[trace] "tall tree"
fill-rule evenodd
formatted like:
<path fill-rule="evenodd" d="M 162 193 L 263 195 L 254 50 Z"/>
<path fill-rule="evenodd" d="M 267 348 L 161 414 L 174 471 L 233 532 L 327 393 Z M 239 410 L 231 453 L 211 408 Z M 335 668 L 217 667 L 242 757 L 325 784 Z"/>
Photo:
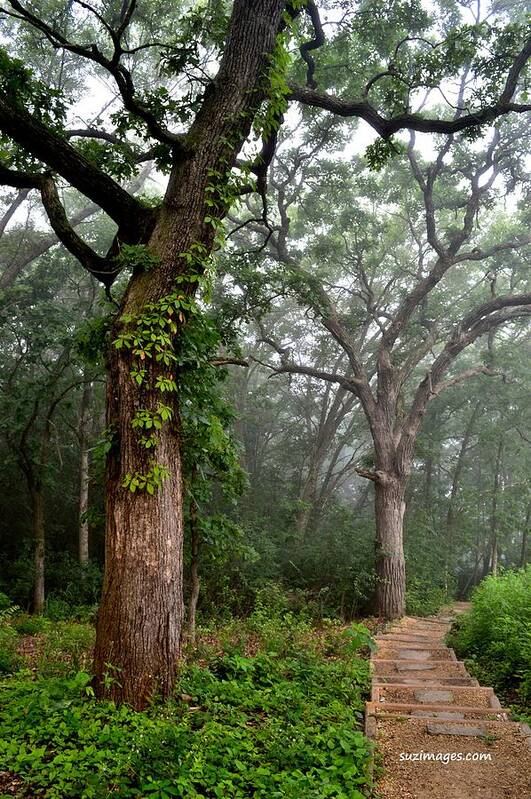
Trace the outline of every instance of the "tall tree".
<path fill-rule="evenodd" d="M 384 201 L 383 183 L 367 192 L 367 200 L 351 212 L 338 213 L 337 202 L 353 203 L 353 194 L 343 195 L 324 180 L 313 193 L 323 196 L 331 211 L 316 203 L 322 229 L 308 242 L 307 226 L 289 218 L 288 207 L 294 201 L 282 190 L 277 191 L 278 230 L 265 230 L 268 254 L 282 266 L 279 278 L 313 314 L 347 357 L 347 369 L 321 369 L 311 363 L 294 363 L 282 341 L 274 345 L 281 364 L 270 366 L 277 373 L 302 374 L 338 384 L 357 397 L 364 411 L 374 445 L 370 468 L 358 468 L 358 474 L 374 482 L 378 578 L 378 611 L 391 619 L 404 614 L 405 568 L 403 549 L 403 526 L 406 484 L 414 463 L 416 442 L 428 404 L 445 389 L 480 375 L 495 375 L 490 345 L 485 356 L 455 372 L 451 371 L 457 358 L 480 338 L 531 313 L 531 294 L 514 290 L 523 276 L 516 277 L 511 267 L 503 277 L 507 294 L 492 293 L 492 274 L 501 286 L 504 253 L 518 252 L 530 242 L 523 225 L 507 229 L 500 225 L 500 238 L 479 240 L 474 222 L 490 204 L 501 180 L 510 192 L 521 155 L 522 130 L 509 127 L 494 129 L 491 140 L 480 154 L 460 139 L 448 138 L 441 143 L 433 161 L 423 161 L 412 134 L 403 165 L 393 179 L 389 174 L 383 179 L 390 187 L 387 199 L 389 214 L 366 211 L 366 205 L 377 197 Z M 460 264 L 494 264 L 478 284 L 483 289 L 475 292 L 476 306 L 466 301 L 452 307 L 445 287 Z M 308 210 L 313 189 L 296 187 L 290 191 L 301 193 Z M 336 262 L 343 259 L 334 272 L 321 266 L 323 255 Z M 401 168 L 404 203 L 401 207 L 396 191 Z M 412 183 L 416 184 L 422 205 L 416 205 L 411 196 Z M 411 237 L 408 248 L 401 225 L 405 225 Z M 253 222 L 251 228 L 259 236 L 259 225 Z M 351 223 L 347 234 L 344 229 L 345 218 Z M 471 291 L 463 286 L 464 299 Z"/>

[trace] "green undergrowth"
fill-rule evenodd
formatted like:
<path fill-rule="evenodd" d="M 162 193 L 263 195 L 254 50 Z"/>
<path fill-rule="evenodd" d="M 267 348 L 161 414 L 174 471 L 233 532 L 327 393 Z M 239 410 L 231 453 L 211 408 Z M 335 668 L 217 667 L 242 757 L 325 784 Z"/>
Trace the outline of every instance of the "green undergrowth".
<path fill-rule="evenodd" d="M 496 578 L 489 575 L 473 592 L 471 611 L 457 619 L 448 638 L 449 645 L 453 647 L 460 659 L 465 659 L 468 670 L 484 685 L 492 685 L 500 698 L 507 705 L 511 705 L 520 718 L 529 718 L 531 714 L 531 565 L 525 570 L 509 571 Z"/>
<path fill-rule="evenodd" d="M 234 620 L 222 627 L 200 629 L 196 647 L 187 653 L 173 698 L 167 703 L 156 702 L 143 713 L 93 699 L 88 672 L 78 669 L 87 660 L 93 633 L 91 625 L 12 617 L 5 617 L 0 627 L 9 638 L 13 661 L 0 677 L 0 769 L 22 779 L 21 797 L 64 798 L 143 797 L 154 799 L 205 797 L 273 799 L 361 799 L 369 789 L 370 744 L 361 732 L 364 705 L 370 682 L 367 656 L 372 640 L 362 624 L 345 629 L 335 622 L 321 623 L 319 628 L 289 613 L 277 614 L 259 606 L 248 620 Z M 15 640 L 27 644 L 31 624 L 36 645 L 30 655 L 18 655 Z"/>
<path fill-rule="evenodd" d="M 406 594 L 406 611 L 408 615 L 415 616 L 429 616 L 434 615 L 447 603 L 449 598 L 443 588 L 412 577 L 408 582 Z"/>

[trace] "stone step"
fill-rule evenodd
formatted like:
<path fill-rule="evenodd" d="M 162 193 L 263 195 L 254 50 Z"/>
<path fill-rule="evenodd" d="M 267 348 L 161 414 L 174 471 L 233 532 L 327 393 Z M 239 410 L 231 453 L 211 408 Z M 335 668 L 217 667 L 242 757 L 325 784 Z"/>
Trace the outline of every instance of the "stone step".
<path fill-rule="evenodd" d="M 434 631 L 436 632 L 441 629 L 448 629 L 451 625 L 451 624 L 440 622 L 433 622 L 408 619 L 402 619 L 404 620 L 392 622 L 386 625 L 384 629 L 387 631 L 401 629 L 412 631 L 420 631 L 425 632 Z"/>
<path fill-rule="evenodd" d="M 452 649 L 440 647 L 422 647 L 424 648 L 408 647 L 400 648 L 383 645 L 378 647 L 377 651 L 372 655 L 372 659 L 395 660 L 408 660 L 414 662 L 449 661 L 456 661 L 456 656 Z"/>
<path fill-rule="evenodd" d="M 405 702 L 422 706 L 428 704 L 436 704 L 450 706 L 461 705 L 489 707 L 499 711 L 501 706 L 491 687 L 450 686 L 440 683 L 428 685 L 424 683 L 413 684 L 387 683 L 383 685 L 373 685 L 371 700 L 380 703 L 401 703 Z"/>
<path fill-rule="evenodd" d="M 420 663 L 408 660 L 389 659 L 391 660 L 373 658 L 371 661 L 371 667 L 375 675 L 381 675 L 390 676 L 393 674 L 415 677 L 420 681 L 425 678 L 433 680 L 438 677 L 446 678 L 447 677 L 469 677 L 463 662 L 455 660 L 428 661 Z"/>
<path fill-rule="evenodd" d="M 444 714 L 454 714 L 462 720 L 484 719 L 502 722 L 507 721 L 510 717 L 510 711 L 504 708 L 497 709 L 491 708 L 453 705 L 425 704 L 420 706 L 414 703 L 385 703 L 369 702 L 367 706 L 367 712 L 383 718 L 391 717 L 412 718 L 444 718 Z"/>
<path fill-rule="evenodd" d="M 431 679 L 423 677 L 420 681 L 416 673 L 416 677 L 406 677 L 399 674 L 386 675 L 376 674 L 373 675 L 373 685 L 395 684 L 406 685 L 418 685 L 421 681 L 423 685 L 431 687 L 438 686 L 461 686 L 478 687 L 479 683 L 476 679 L 469 676 L 457 677 L 438 677 Z"/>
<path fill-rule="evenodd" d="M 443 639 L 429 637 L 423 638 L 413 637 L 407 636 L 400 637 L 383 634 L 375 637 L 375 641 L 379 645 L 391 648 L 422 650 L 437 649 L 448 649 Z"/>

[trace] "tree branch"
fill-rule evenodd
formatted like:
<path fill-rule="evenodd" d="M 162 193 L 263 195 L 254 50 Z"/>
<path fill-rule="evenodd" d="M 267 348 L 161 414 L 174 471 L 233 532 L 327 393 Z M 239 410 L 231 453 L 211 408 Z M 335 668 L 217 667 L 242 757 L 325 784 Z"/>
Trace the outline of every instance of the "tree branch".
<path fill-rule="evenodd" d="M 526 294 L 500 296 L 478 307 L 465 317 L 456 327 L 452 336 L 442 351 L 432 364 L 431 368 L 417 388 L 410 410 L 402 427 L 397 453 L 398 462 L 404 464 L 409 462 L 416 437 L 429 401 L 438 395 L 442 378 L 450 365 L 460 353 L 482 335 L 505 323 L 527 315 L 531 315 L 531 293 Z M 446 384 L 451 385 L 460 380 L 450 379 Z"/>
<path fill-rule="evenodd" d="M 514 103 L 512 99 L 517 87 L 519 78 L 531 54 L 531 38 L 528 38 L 509 70 L 505 84 L 497 102 L 474 112 L 458 116 L 447 120 L 420 116 L 419 114 L 406 113 L 387 119 L 367 102 L 358 100 L 348 101 L 326 93 L 320 93 L 311 87 L 302 87 L 291 83 L 288 99 L 313 107 L 321 108 L 343 117 L 357 117 L 363 119 L 384 138 L 388 138 L 398 131 L 405 129 L 428 133 L 453 134 L 475 126 L 493 122 L 498 118 L 510 112 L 521 113 L 531 111 L 531 105 Z"/>
<path fill-rule="evenodd" d="M 18 0 L 7 0 L 12 8 L 18 12 L 18 17 L 43 33 L 54 48 L 66 50 L 100 65 L 113 77 L 120 93 L 124 107 L 128 111 L 143 120 L 150 134 L 159 141 L 169 144 L 176 150 L 185 154 L 188 150 L 184 136 L 167 130 L 157 119 L 155 115 L 137 99 L 134 84 L 130 73 L 119 60 L 124 52 L 121 46 L 121 38 L 132 18 L 136 3 L 131 2 L 117 30 L 110 27 L 96 11 L 91 8 L 110 35 L 114 46 L 112 58 L 108 59 L 96 44 L 80 45 L 70 41 L 54 27 L 50 26 L 42 19 L 23 6 Z M 88 5 L 77 0 L 79 4 L 87 9 Z"/>
<path fill-rule="evenodd" d="M 145 208 L 116 182 L 102 171 L 96 167 L 56 133 L 51 130 L 22 108 L 0 96 L 0 129 L 33 156 L 42 161 L 64 178 L 75 188 L 101 207 L 124 231 L 129 231 L 133 237 L 137 237 L 139 229 L 151 223 L 154 211 Z M 10 170 L 3 169 L 0 178 L 9 185 L 14 185 L 20 188 L 35 186 L 34 180 L 35 176 L 27 173 L 14 173 Z"/>
<path fill-rule="evenodd" d="M 65 211 L 59 198 L 55 184 L 52 178 L 49 176 L 43 179 L 40 189 L 42 201 L 51 225 L 58 238 L 70 252 L 75 256 L 82 266 L 107 287 L 111 286 L 119 271 L 114 261 L 98 255 L 79 237 L 68 221 Z"/>

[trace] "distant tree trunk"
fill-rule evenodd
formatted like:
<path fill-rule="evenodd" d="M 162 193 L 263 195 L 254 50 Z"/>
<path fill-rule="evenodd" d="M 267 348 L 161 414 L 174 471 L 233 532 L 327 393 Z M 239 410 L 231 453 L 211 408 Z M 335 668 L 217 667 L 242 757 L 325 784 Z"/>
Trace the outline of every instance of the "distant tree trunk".
<path fill-rule="evenodd" d="M 299 508 L 296 519 L 296 535 L 299 542 L 304 540 L 315 507 L 317 495 L 317 485 L 319 473 L 319 464 L 315 458 L 310 464 L 308 473 L 299 496 Z"/>
<path fill-rule="evenodd" d="M 490 558 L 490 573 L 495 577 L 497 576 L 498 566 L 498 499 L 500 480 L 500 476 L 503 447 L 503 440 L 501 437 L 498 444 L 496 459 L 492 497 L 491 518 Z"/>
<path fill-rule="evenodd" d="M 524 568 L 527 564 L 527 557 L 528 535 L 530 522 L 531 512 L 531 504 L 527 505 L 526 515 L 523 528 L 522 535 L 521 553 L 520 560 L 520 568 Z"/>
<path fill-rule="evenodd" d="M 425 505 L 427 510 L 431 510 L 432 501 L 433 485 L 433 458 L 431 454 L 425 459 Z"/>
<path fill-rule="evenodd" d="M 189 512 L 191 543 L 190 593 L 188 607 L 188 631 L 191 642 L 194 643 L 196 635 L 196 613 L 200 589 L 199 564 L 199 557 L 200 537 L 197 513 L 197 505 L 193 497 L 190 502 Z"/>
<path fill-rule="evenodd" d="M 405 508 L 404 498 L 405 492 L 405 479 L 389 474 L 386 479 L 375 483 L 376 552 L 377 590 L 377 610 L 379 615 L 386 619 L 400 618 L 405 612 L 405 564 L 403 546 L 403 524 Z"/>
<path fill-rule="evenodd" d="M 466 426 L 453 475 L 451 491 L 448 505 L 446 521 L 447 540 L 447 544 L 445 556 L 445 587 L 448 593 L 450 564 L 453 562 L 453 556 L 455 533 L 455 506 L 458 493 L 460 480 L 473 431 L 481 406 L 481 402 L 478 402 L 475 406 L 473 411 Z"/>
<path fill-rule="evenodd" d="M 45 604 L 45 536 L 44 503 L 42 488 L 38 482 L 31 485 L 30 490 L 32 509 L 32 520 L 34 543 L 34 575 L 33 608 L 34 613 L 39 614 L 43 612 Z"/>
<path fill-rule="evenodd" d="M 81 401 L 78 435 L 80 450 L 79 489 L 79 539 L 78 543 L 79 561 L 82 566 L 87 565 L 89 558 L 89 525 L 87 516 L 89 505 L 89 448 L 88 450 L 90 418 L 89 412 L 93 389 L 92 384 L 87 383 L 84 388 Z"/>

